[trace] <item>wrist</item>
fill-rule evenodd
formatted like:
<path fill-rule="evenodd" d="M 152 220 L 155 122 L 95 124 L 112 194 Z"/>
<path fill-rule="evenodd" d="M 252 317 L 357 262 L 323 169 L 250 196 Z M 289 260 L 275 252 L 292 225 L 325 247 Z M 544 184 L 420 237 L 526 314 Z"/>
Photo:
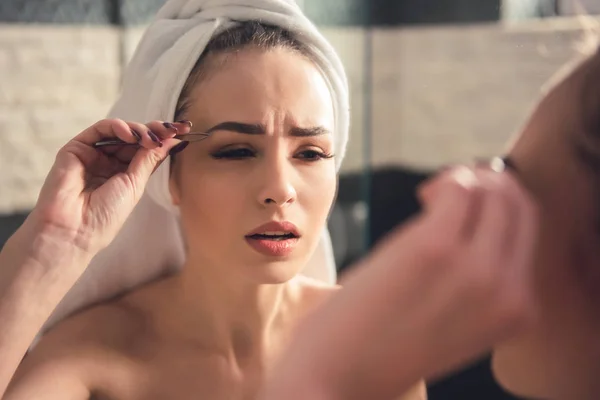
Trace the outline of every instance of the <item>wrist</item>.
<path fill-rule="evenodd" d="M 42 273 L 50 273 L 55 270 L 59 270 L 67 278 L 70 272 L 77 273 L 77 270 L 83 271 L 95 254 L 77 245 L 69 233 L 46 224 L 37 219 L 34 213 L 31 213 L 15 233 L 6 243 L 3 251 L 11 260 L 11 264 L 19 264 L 37 270 Z"/>

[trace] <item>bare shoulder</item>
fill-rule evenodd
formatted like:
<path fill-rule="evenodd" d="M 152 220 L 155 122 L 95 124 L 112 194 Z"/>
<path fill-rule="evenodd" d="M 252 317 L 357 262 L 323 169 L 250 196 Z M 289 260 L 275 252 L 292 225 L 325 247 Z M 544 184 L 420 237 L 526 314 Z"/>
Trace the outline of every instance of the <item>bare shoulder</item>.
<path fill-rule="evenodd" d="M 120 361 L 130 358 L 129 352 L 135 349 L 135 339 L 143 329 L 143 319 L 134 311 L 129 309 L 117 301 L 91 308 L 66 319 L 44 334 L 22 361 L 8 389 L 6 400 L 17 400 L 33 398 L 46 399 L 88 399 L 92 394 L 90 388 L 97 387 L 97 381 L 106 369 L 118 365 Z"/>
<path fill-rule="evenodd" d="M 98 305 L 76 314 L 60 323 L 44 335 L 34 351 L 39 347 L 40 351 L 46 351 L 46 349 L 63 349 L 67 351 L 71 349 L 94 351 L 99 350 L 113 352 L 129 352 L 136 341 L 145 330 L 147 323 L 147 318 L 139 309 L 129 306 L 126 298 Z"/>

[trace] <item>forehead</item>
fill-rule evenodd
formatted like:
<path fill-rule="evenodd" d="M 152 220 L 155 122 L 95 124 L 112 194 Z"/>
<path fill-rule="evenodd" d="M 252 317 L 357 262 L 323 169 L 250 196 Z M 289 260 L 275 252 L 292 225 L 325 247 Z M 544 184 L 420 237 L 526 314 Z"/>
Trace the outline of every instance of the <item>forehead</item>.
<path fill-rule="evenodd" d="M 333 131 L 333 104 L 327 83 L 318 69 L 310 60 L 297 52 L 285 49 L 245 49 L 238 52 L 215 55 L 210 62 L 210 71 L 192 91 L 191 102 L 189 113 L 191 118 L 206 119 L 233 119 L 242 121 L 263 122 L 275 115 L 284 116 L 295 125 L 323 126 Z"/>

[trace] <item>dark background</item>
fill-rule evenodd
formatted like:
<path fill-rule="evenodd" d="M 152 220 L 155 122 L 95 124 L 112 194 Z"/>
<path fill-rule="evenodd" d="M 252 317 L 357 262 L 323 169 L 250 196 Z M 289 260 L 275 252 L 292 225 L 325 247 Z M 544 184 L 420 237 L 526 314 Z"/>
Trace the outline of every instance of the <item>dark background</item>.
<path fill-rule="evenodd" d="M 309 18 L 320 26 L 367 26 L 372 27 L 426 24 L 446 24 L 469 23 L 498 21 L 501 17 L 502 0 L 299 0 Z M 1 0 L 0 5 L 0 22 L 15 22 L 58 23 L 135 25 L 146 23 L 164 3 L 164 0 Z M 557 0 L 517 0 L 533 4 L 529 17 L 547 17 L 560 12 Z"/>

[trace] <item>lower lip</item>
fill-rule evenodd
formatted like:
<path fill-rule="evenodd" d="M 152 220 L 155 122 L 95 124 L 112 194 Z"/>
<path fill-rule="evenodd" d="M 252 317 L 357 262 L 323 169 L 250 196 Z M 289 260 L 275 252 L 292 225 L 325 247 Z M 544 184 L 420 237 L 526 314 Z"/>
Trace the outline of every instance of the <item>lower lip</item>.
<path fill-rule="evenodd" d="M 293 238 L 282 240 L 275 240 L 261 239 L 249 237 L 246 237 L 246 240 L 251 247 L 260 253 L 264 255 L 275 257 L 280 257 L 288 255 L 294 250 L 298 242 L 298 238 Z"/>

